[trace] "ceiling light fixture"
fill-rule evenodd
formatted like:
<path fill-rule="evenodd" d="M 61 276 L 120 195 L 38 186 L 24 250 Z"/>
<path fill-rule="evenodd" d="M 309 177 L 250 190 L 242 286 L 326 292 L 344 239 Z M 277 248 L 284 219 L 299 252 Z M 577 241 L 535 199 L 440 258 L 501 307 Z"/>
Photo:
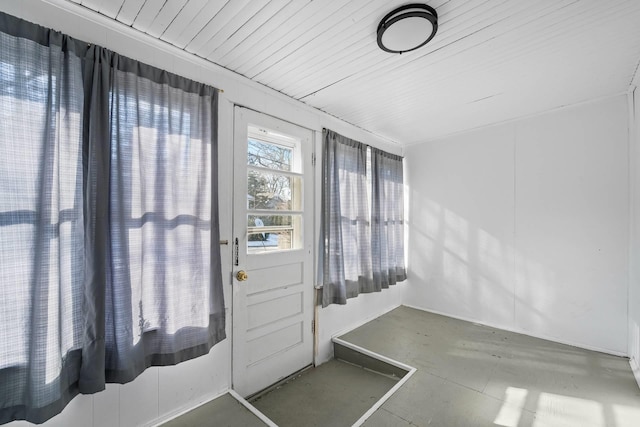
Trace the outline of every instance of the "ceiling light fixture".
<path fill-rule="evenodd" d="M 380 22 L 377 29 L 377 44 L 383 51 L 402 54 L 419 48 L 427 44 L 435 35 L 438 29 L 437 14 L 435 9 L 425 4 L 409 4 L 399 7 L 387 14 Z"/>

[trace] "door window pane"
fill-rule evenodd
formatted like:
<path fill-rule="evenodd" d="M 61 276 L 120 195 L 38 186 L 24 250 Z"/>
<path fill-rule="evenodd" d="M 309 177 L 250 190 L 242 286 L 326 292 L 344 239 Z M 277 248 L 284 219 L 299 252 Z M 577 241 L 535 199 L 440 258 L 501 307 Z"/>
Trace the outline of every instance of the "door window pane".
<path fill-rule="evenodd" d="M 303 188 L 301 142 L 298 138 L 276 131 L 250 125 L 248 129 L 247 154 L 247 253 L 251 254 L 276 251 L 283 251 L 302 248 L 302 230 Z"/>
<path fill-rule="evenodd" d="M 252 170 L 248 170 L 248 186 L 247 205 L 248 209 L 290 210 L 301 210 L 301 197 L 302 179 L 299 177 L 288 176 L 275 173 L 268 173 Z"/>
<path fill-rule="evenodd" d="M 284 171 L 292 171 L 292 166 L 293 150 L 289 147 L 271 143 L 263 142 L 255 139 L 249 138 L 248 143 L 247 164 L 250 166 L 255 166 Z"/>
<path fill-rule="evenodd" d="M 301 236 L 302 222 L 302 215 L 270 215 L 264 216 L 252 215 L 248 215 L 247 228 L 248 235 L 247 244 L 247 253 L 251 254 L 271 251 L 296 249 L 302 246 Z"/>

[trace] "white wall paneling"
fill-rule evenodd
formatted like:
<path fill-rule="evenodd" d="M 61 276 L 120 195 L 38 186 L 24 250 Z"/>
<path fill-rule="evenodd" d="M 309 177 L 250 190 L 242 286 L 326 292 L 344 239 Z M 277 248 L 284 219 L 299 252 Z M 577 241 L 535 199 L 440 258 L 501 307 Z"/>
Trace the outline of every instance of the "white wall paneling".
<path fill-rule="evenodd" d="M 508 325 L 513 321 L 514 212 L 514 126 L 504 126 L 462 136 L 448 141 L 409 147 L 405 153 L 409 186 L 409 274 L 411 295 L 407 299 L 408 303 L 491 324 Z"/>
<path fill-rule="evenodd" d="M 622 95 L 438 141 L 408 147 L 405 152 L 411 189 L 409 217 L 410 253 L 409 263 L 410 285 L 405 301 L 423 308 L 507 329 L 617 354 L 627 354 L 627 283 L 629 218 L 628 209 L 627 98 Z"/>
<path fill-rule="evenodd" d="M 519 328 L 537 335 L 555 337 L 622 354 L 626 354 L 626 312 L 629 220 L 628 211 L 628 149 L 627 100 L 624 95 L 610 100 L 525 121 L 518 125 L 516 156 L 516 316 L 515 323 Z"/>

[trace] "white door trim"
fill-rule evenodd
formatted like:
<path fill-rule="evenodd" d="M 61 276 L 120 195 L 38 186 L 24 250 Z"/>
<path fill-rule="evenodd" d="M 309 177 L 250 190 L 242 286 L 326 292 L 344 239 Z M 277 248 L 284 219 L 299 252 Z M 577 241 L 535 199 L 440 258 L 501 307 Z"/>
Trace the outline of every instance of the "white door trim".
<path fill-rule="evenodd" d="M 315 198 L 315 172 L 311 161 L 315 151 L 315 131 L 241 106 L 234 106 L 233 207 L 232 267 L 233 271 L 232 284 L 232 386 L 241 396 L 252 394 L 313 363 L 315 356 L 314 336 L 311 332 L 314 317 L 315 293 L 314 286 L 316 238 Z M 247 235 L 247 220 L 255 221 L 247 209 L 247 129 L 249 124 L 264 128 L 268 135 L 291 135 L 300 142 L 292 142 L 293 157 L 301 169 L 302 176 L 294 170 L 279 175 L 291 177 L 300 176 L 302 192 L 301 206 L 296 209 L 294 200 L 289 201 L 287 210 L 266 212 L 261 208 L 249 209 L 255 216 L 259 210 L 259 218 L 267 220 L 270 216 L 303 213 L 297 217 L 290 217 L 294 224 L 299 220 L 302 237 L 299 248 L 285 251 L 270 250 L 265 246 L 274 246 L 274 242 L 263 242 L 263 253 L 253 254 L 255 242 L 249 242 Z M 238 270 L 246 270 L 249 275 L 248 281 L 239 281 L 235 276 Z M 291 231 L 290 238 L 293 242 L 296 231 Z"/>

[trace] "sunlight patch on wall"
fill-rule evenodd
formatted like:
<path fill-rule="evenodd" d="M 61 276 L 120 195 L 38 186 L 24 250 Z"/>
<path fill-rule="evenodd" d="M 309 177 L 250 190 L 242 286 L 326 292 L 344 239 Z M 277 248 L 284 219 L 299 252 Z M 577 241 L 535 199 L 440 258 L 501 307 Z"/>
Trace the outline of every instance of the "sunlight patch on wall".
<path fill-rule="evenodd" d="M 446 250 L 466 263 L 469 261 L 468 256 L 469 226 L 467 220 L 449 210 L 445 210 L 445 228 L 444 245 Z"/>

